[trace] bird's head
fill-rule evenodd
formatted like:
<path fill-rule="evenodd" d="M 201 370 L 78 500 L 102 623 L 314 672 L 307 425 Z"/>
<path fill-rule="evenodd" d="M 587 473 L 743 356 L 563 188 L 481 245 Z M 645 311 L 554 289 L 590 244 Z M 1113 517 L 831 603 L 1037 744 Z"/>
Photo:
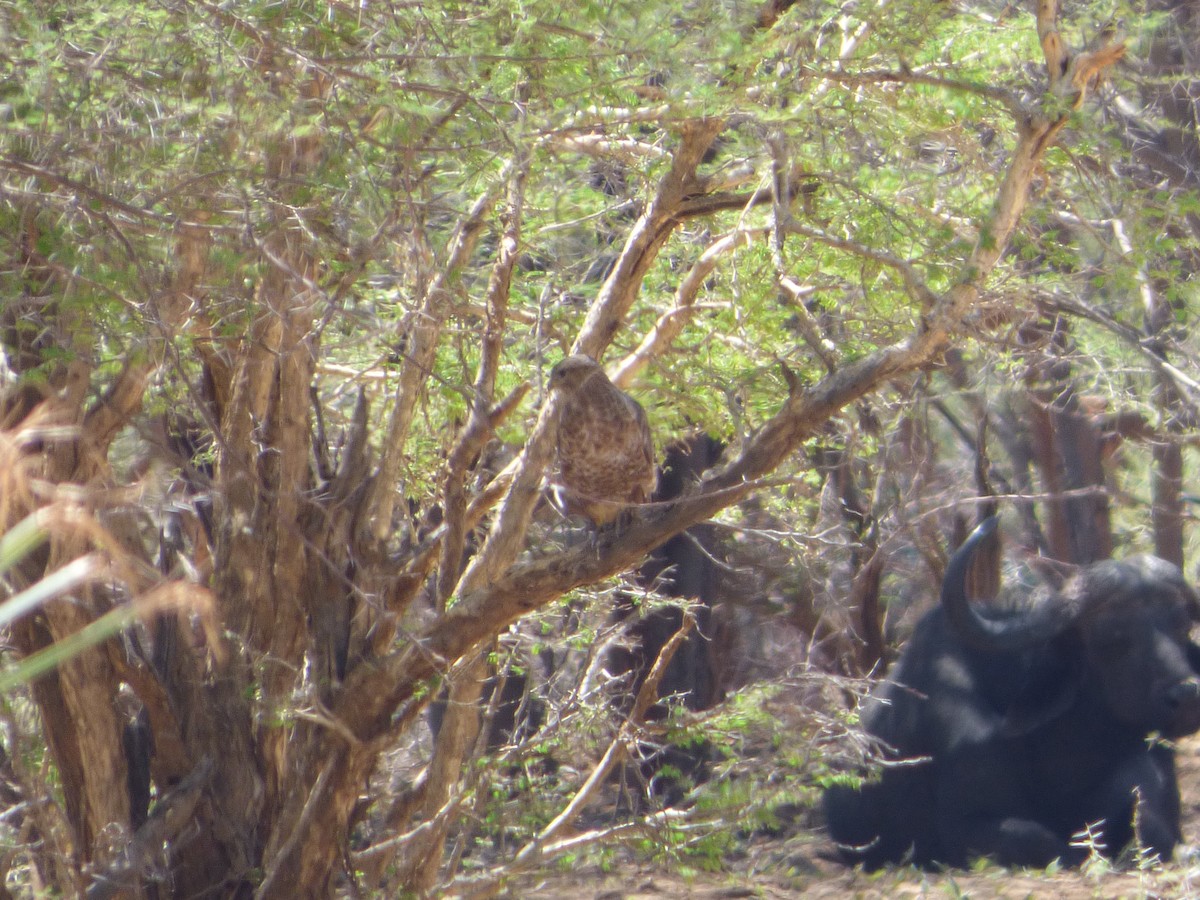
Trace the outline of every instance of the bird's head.
<path fill-rule="evenodd" d="M 565 357 L 553 367 L 550 374 L 549 385 L 550 390 L 571 393 L 577 390 L 588 378 L 597 373 L 603 373 L 601 366 L 590 357 L 580 354 Z"/>

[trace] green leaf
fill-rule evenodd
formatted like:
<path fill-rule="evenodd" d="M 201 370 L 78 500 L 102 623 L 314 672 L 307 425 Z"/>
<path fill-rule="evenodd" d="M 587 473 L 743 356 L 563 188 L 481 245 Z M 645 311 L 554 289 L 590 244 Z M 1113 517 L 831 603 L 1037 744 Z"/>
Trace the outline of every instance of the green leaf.
<path fill-rule="evenodd" d="M 40 523 L 40 514 L 34 511 L 0 537 L 0 575 L 6 572 L 40 546 L 46 541 L 48 534 Z"/>
<path fill-rule="evenodd" d="M 6 625 L 31 612 L 55 597 L 68 592 L 94 578 L 102 571 L 104 564 L 103 558 L 97 554 L 88 554 L 65 565 L 44 577 L 28 588 L 19 592 L 0 605 L 0 626 Z"/>

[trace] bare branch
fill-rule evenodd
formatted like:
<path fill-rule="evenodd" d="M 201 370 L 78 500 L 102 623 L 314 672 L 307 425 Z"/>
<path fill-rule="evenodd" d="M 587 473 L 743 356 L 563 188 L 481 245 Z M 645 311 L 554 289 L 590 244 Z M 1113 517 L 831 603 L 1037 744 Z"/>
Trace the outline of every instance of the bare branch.
<path fill-rule="evenodd" d="M 679 127 L 680 141 L 673 154 L 673 165 L 659 185 L 657 192 L 634 227 L 612 271 L 602 287 L 572 347 L 572 353 L 583 353 L 599 359 L 624 320 L 637 295 L 646 272 L 677 225 L 676 214 L 694 186 L 695 173 L 704 154 L 725 124 L 721 119 L 702 119 L 685 122 Z"/>
<path fill-rule="evenodd" d="M 1101 326 L 1115 335 L 1125 344 L 1136 351 L 1144 358 L 1160 377 L 1172 383 L 1178 391 L 1181 400 L 1185 399 L 1193 416 L 1200 420 L 1200 383 L 1169 363 L 1147 343 L 1146 336 L 1138 330 L 1122 323 L 1098 307 L 1078 299 L 1055 295 L 1041 295 L 1038 302 L 1050 309 L 1081 317 Z"/>
<path fill-rule="evenodd" d="M 804 297 L 810 292 L 786 275 L 777 275 L 778 285 L 793 299 L 799 327 L 805 342 L 831 373 L 836 369 L 837 363 L 836 346 L 827 338 L 821 335 L 817 325 L 804 302 Z"/>
<path fill-rule="evenodd" d="M 620 107 L 590 106 L 571 117 L 567 123 L 567 128 L 585 129 L 597 126 L 609 127 L 614 124 L 641 123 L 652 123 L 659 126 L 665 121 L 670 121 L 674 112 L 668 103 L 650 107 Z"/>
<path fill-rule="evenodd" d="M 696 299 L 706 280 L 724 258 L 740 248 L 768 235 L 769 230 L 765 228 L 738 229 L 719 238 L 708 246 L 693 265 L 676 290 L 674 307 L 661 315 L 639 346 L 623 360 L 610 377 L 615 385 L 626 388 L 646 365 L 674 341 L 697 310 Z"/>
<path fill-rule="evenodd" d="M 368 506 L 374 511 L 373 530 L 376 538 L 382 541 L 391 530 L 396 498 L 396 487 L 406 441 L 417 406 L 417 400 L 431 369 L 442 327 L 450 308 L 449 293 L 487 224 L 487 217 L 496 200 L 493 191 L 488 190 L 478 198 L 456 229 L 447 252 L 445 262 L 431 279 L 419 310 L 407 316 L 406 353 L 400 379 L 395 392 L 392 415 L 372 488 L 373 496 Z"/>
<path fill-rule="evenodd" d="M 894 255 L 865 244 L 832 235 L 822 230 L 801 224 L 789 216 L 782 224 L 783 229 L 790 233 L 809 238 L 831 247 L 872 261 L 893 269 L 900 273 L 907 290 L 927 309 L 935 305 L 938 299 L 917 272 L 911 263 Z"/>
<path fill-rule="evenodd" d="M 1021 120 L 1029 112 L 1014 93 L 998 86 L 931 75 L 915 70 L 864 70 L 860 71 L 830 70 L 810 70 L 811 75 L 827 82 L 852 87 L 874 84 L 912 84 L 940 88 L 951 92 L 971 94 L 995 101 L 1004 106 L 1015 120 Z"/>
<path fill-rule="evenodd" d="M 526 154 L 513 165 L 509 186 L 509 197 L 504 216 L 507 221 L 487 288 L 486 313 L 481 359 L 475 383 L 469 421 L 448 459 L 443 491 L 444 518 L 446 525 L 436 591 L 436 601 L 442 609 L 461 573 L 467 523 L 465 517 L 467 502 L 465 486 L 469 468 L 492 433 L 493 417 L 491 408 L 498 369 L 512 275 L 518 257 L 525 182 L 529 171 L 530 157 Z"/>
<path fill-rule="evenodd" d="M 554 854 L 564 852 L 571 844 L 554 845 L 556 837 L 575 820 L 599 788 L 630 752 L 630 746 L 648 709 L 657 699 L 658 688 L 670 662 L 696 623 L 695 615 L 686 609 L 680 627 L 663 646 L 640 688 L 631 713 L 623 722 L 599 761 L 562 810 L 536 837 L 520 849 L 510 863 L 481 882 L 473 880 L 466 895 L 471 897 L 490 896 L 504 879 L 528 870 L 543 863 Z"/>
<path fill-rule="evenodd" d="M 667 156 L 668 152 L 658 145 L 627 138 L 617 138 L 603 134 L 582 134 L 565 136 L 553 135 L 546 140 L 547 144 L 566 150 L 581 153 L 599 159 L 617 158 L 631 165 L 640 164 L 647 159 L 660 159 Z"/>

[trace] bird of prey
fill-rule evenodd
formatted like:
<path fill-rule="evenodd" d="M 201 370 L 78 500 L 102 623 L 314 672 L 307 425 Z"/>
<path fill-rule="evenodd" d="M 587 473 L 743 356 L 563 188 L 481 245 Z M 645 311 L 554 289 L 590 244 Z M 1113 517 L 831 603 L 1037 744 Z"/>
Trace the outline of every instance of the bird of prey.
<path fill-rule="evenodd" d="M 637 402 L 614 385 L 597 362 L 586 355 L 571 355 L 562 360 L 551 370 L 549 388 L 559 395 L 556 480 L 559 496 L 568 511 L 582 513 L 600 529 L 616 520 L 630 505 L 648 501 L 655 488 L 656 474 L 652 437 L 645 411 Z"/>

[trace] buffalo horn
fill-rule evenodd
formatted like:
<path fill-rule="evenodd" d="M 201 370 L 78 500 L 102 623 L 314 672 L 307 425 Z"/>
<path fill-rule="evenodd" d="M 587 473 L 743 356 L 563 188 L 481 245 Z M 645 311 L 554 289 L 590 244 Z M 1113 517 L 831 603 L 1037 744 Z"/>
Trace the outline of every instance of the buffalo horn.
<path fill-rule="evenodd" d="M 984 650 L 998 652 L 1024 649 L 1046 641 L 1070 626 L 1073 616 L 1072 604 L 1064 603 L 1056 593 L 1024 612 L 996 618 L 987 617 L 981 614 L 966 594 L 966 577 L 975 555 L 981 544 L 994 534 L 998 526 L 998 519 L 993 515 L 979 524 L 950 559 L 942 586 L 941 601 L 949 621 L 962 640 L 971 646 Z"/>

